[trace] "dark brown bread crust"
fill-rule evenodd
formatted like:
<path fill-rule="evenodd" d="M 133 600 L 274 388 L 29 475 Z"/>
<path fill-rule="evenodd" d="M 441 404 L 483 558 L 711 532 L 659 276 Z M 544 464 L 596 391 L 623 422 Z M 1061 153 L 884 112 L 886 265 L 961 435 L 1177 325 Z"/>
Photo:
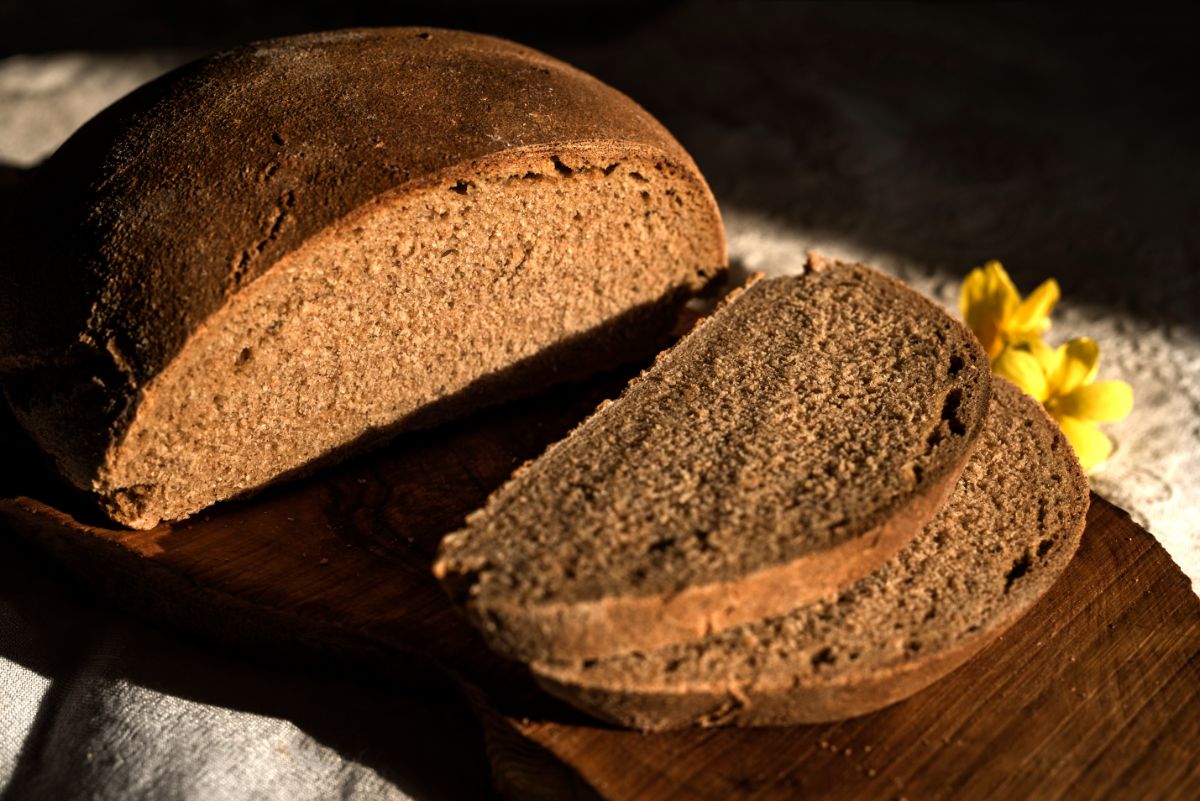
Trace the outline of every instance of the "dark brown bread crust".
<path fill-rule="evenodd" d="M 1089 501 L 1087 482 L 1067 441 L 1042 408 L 1006 381 L 997 380 L 989 426 L 976 453 L 942 513 L 915 542 L 876 576 L 869 577 L 846 592 L 878 597 L 879 587 L 898 582 L 905 585 L 910 602 L 922 589 L 922 574 L 910 572 L 909 563 L 952 577 L 949 587 L 973 586 L 976 597 L 942 597 L 939 602 L 951 607 L 952 624 L 931 605 L 921 626 L 950 628 L 935 635 L 919 629 L 893 633 L 890 619 L 878 619 L 874 628 L 853 633 L 862 640 L 861 667 L 837 659 L 829 641 L 789 642 L 773 639 L 769 647 L 788 649 L 791 661 L 749 677 L 750 665 L 771 662 L 763 634 L 752 629 L 772 626 L 770 621 L 725 632 L 723 641 L 746 643 L 735 665 L 715 660 L 710 668 L 697 666 L 706 643 L 645 654 L 636 677 L 629 672 L 632 658 L 590 664 L 542 663 L 531 666 L 546 690 L 600 717 L 639 729 L 658 730 L 694 725 L 784 725 L 830 721 L 865 714 L 908 697 L 960 666 L 1002 633 L 1040 598 L 1063 570 L 1079 545 Z M 1030 497 L 991 499 L 996 503 L 1017 505 L 989 519 L 992 531 L 970 531 L 951 521 L 972 520 L 990 501 L 984 497 L 991 477 L 1003 477 L 1009 487 L 1016 471 L 1029 468 L 1032 460 L 1036 475 L 1020 476 L 1035 488 Z M 992 562 L 993 575 L 966 575 L 972 567 L 941 556 L 957 546 L 959 554 L 988 554 L 977 559 Z M 869 640 L 897 636 L 926 647 L 883 650 L 872 660 Z M 838 604 L 823 603 L 792 613 L 795 621 L 824 619 Z M 799 621 L 791 630 L 812 631 Z M 1044 452 L 1028 453 L 1031 443 Z M 1031 425 L 1030 434 L 1014 433 Z M 646 671 L 656 676 L 645 682 Z"/>
<path fill-rule="evenodd" d="M 0 301 L 0 374 L 7 374 L 10 396 L 71 481 L 86 488 L 107 450 L 130 424 L 144 388 L 228 299 L 320 232 L 382 197 L 470 174 L 482 164 L 522 163 L 522 154 L 562 147 L 599 158 L 611 151 L 645 154 L 692 178 L 711 205 L 715 228 L 696 234 L 713 237 L 714 266 L 724 263 L 724 244 L 714 201 L 690 158 L 664 128 L 629 98 L 566 64 L 524 47 L 489 37 L 436 29 L 396 28 L 336 31 L 256 43 L 188 65 L 132 93 L 90 121 L 40 168 L 16 214 L 9 243 Z"/>
<path fill-rule="evenodd" d="M 990 390 L 990 369 L 973 336 L 933 304 L 892 279 L 860 265 L 818 263 L 812 276 L 763 281 L 743 292 L 662 357 L 613 404 L 604 407 L 499 492 L 457 532 L 444 539 L 434 572 L 496 650 L 524 661 L 589 659 L 683 642 L 767 616 L 781 614 L 845 586 L 887 561 L 931 519 L 952 489 L 982 426 Z M 640 484 L 614 491 L 607 476 L 587 476 L 580 464 L 597 462 L 619 439 L 668 451 L 638 450 L 639 457 L 656 462 L 655 473 L 697 475 L 701 492 L 718 495 L 711 468 L 700 456 L 665 445 L 658 422 L 645 422 L 651 433 L 621 434 L 660 413 L 659 405 L 668 403 L 682 421 L 695 410 L 682 397 L 712 392 L 695 403 L 707 410 L 718 388 L 708 385 L 712 354 L 730 363 L 727 337 L 737 337 L 752 323 L 747 307 L 788 316 L 785 327 L 820 310 L 794 307 L 797 297 L 845 298 L 864 285 L 880 292 L 889 305 L 881 314 L 921 322 L 912 338 L 940 342 L 952 370 L 939 387 L 920 388 L 922 403 L 942 391 L 961 401 L 949 422 L 943 418 L 926 438 L 924 417 L 906 424 L 903 455 L 925 447 L 938 456 L 921 463 L 902 490 L 893 483 L 872 498 L 870 510 L 844 509 L 846 516 L 828 532 L 800 515 L 779 530 L 779 518 L 749 516 L 751 522 L 724 522 L 702 533 L 709 553 L 719 550 L 716 541 L 728 542 L 729 562 L 711 569 L 697 567 L 685 580 L 659 566 L 656 560 L 693 533 L 676 512 L 699 503 Z M 612 538 L 628 535 L 633 546 L 622 549 L 645 567 L 628 582 L 612 542 L 596 542 L 590 555 L 565 554 L 585 523 L 611 526 L 609 513 L 626 503 L 640 512 L 626 516 L 631 532 L 608 530 Z M 768 480 L 773 460 L 758 461 L 763 447 L 781 457 L 794 456 L 795 443 L 768 438 L 745 444 L 748 453 L 726 454 L 725 461 L 750 459 L 741 475 L 753 481 L 791 481 L 792 474 Z M 568 531 L 551 543 L 540 540 L 566 513 L 558 510 L 558 501 L 578 484 L 589 487 L 594 499 L 563 524 Z M 875 330 L 853 356 L 869 363 L 883 385 L 891 379 L 875 370 L 875 348 L 891 348 Z M 552 581 L 557 570 L 571 594 L 553 595 L 530 588 L 530 575 Z M 750 384 L 736 390 L 753 409 L 776 388 Z M 601 593 L 586 584 L 587 563 L 607 564 Z M 868 468 L 860 465 L 838 474 L 858 489 L 872 478 Z M 817 376 L 772 374 L 762 379 L 785 387 L 790 380 L 817 383 Z M 620 475 L 643 469 L 621 452 L 610 467 Z M 758 508 L 762 502 L 745 493 L 720 503 Z M 789 540 L 797 545 L 764 557 L 770 538 Z M 772 415 L 755 413 L 740 421 L 749 427 L 767 423 Z M 820 407 L 831 415 L 835 385 Z M 537 522 L 515 523 L 532 508 Z M 884 413 L 901 414 L 895 404 L 882 403 Z M 858 437 L 876 429 L 865 421 Z M 822 347 L 817 341 L 803 343 L 809 349 Z"/>

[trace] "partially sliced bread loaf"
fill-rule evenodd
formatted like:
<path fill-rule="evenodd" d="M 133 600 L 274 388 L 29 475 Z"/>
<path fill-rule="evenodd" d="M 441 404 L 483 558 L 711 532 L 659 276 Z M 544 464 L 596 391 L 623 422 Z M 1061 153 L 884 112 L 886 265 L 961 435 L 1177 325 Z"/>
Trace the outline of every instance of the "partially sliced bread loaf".
<path fill-rule="evenodd" d="M 820 722 L 860 715 L 908 697 L 959 666 L 1008 627 L 1050 587 L 1077 549 L 1089 503 L 1088 486 L 1069 444 L 1040 406 L 1001 378 L 995 383 L 992 407 L 981 440 L 946 505 L 920 536 L 884 567 L 840 593 L 784 616 L 735 628 L 696 642 L 659 650 L 573 664 L 535 663 L 533 672 L 550 692 L 603 718 L 645 730 L 731 723 L 746 725 Z"/>
<path fill-rule="evenodd" d="M 461 531 L 445 538 L 434 570 L 495 649 L 523 660 L 593 657 L 680 642 L 765 616 L 786 612 L 853 581 L 885 562 L 931 518 L 955 483 L 981 425 L 991 387 L 988 361 L 972 335 L 945 312 L 898 282 L 860 265 L 834 265 L 796 276 L 756 282 L 695 329 L 608 405 L 501 488 Z"/>
<path fill-rule="evenodd" d="M 88 123 L 37 172 L 8 236 L 0 285 L 0 372 L 16 416 L 75 486 L 95 493 L 114 520 L 146 528 L 354 450 L 398 429 L 429 425 L 480 406 L 651 355 L 665 343 L 681 303 L 725 270 L 724 236 L 714 199 L 692 161 L 666 130 L 630 99 L 566 64 L 510 42 L 452 31 L 399 28 L 340 31 L 257 43 L 191 64 L 129 95 Z"/>

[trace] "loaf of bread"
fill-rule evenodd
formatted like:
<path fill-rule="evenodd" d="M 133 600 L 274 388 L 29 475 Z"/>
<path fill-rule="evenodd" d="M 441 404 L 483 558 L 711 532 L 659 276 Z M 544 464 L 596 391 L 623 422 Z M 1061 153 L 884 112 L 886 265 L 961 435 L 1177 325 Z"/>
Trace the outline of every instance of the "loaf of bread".
<path fill-rule="evenodd" d="M 965 662 L 1027 611 L 1064 569 L 1078 546 L 1089 502 L 1088 485 L 1069 443 L 1039 404 L 1002 379 L 996 379 L 992 406 L 980 442 L 945 507 L 920 535 L 891 562 L 840 593 L 784 616 L 741 626 L 698 641 L 649 652 L 575 663 L 535 663 L 534 673 L 549 691 L 603 718 L 640 729 L 655 730 L 694 725 L 811 723 L 860 715 L 908 697 Z"/>
<path fill-rule="evenodd" d="M 991 375 L 987 358 L 972 334 L 938 307 L 898 282 L 861 265 L 815 265 L 804 275 L 755 282 L 665 353 L 614 402 L 604 407 L 495 493 L 463 530 L 445 537 L 434 571 L 494 649 L 522 660 L 585 659 L 663 646 L 794 609 L 853 582 L 888 560 L 931 519 L 959 477 L 987 409 Z"/>
<path fill-rule="evenodd" d="M 680 303 L 719 277 L 727 264 L 722 226 L 713 197 L 691 159 L 664 128 L 625 95 L 558 61 L 510 42 L 452 31 L 399 28 L 315 34 L 255 44 L 192 63 L 136 91 L 90 121 L 38 170 L 7 231 L 0 301 L 0 372 L 14 413 L 71 484 L 93 494 L 115 521 L 147 528 L 350 453 L 400 429 L 425 425 L 655 352 L 668 334 Z"/>

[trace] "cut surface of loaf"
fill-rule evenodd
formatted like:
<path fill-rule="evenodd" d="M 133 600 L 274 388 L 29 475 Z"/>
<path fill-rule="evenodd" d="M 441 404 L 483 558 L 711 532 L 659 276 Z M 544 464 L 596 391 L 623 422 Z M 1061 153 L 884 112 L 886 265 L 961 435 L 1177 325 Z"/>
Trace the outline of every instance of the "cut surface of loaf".
<path fill-rule="evenodd" d="M 691 159 L 657 122 L 627 97 L 563 63 L 510 42 L 451 31 L 401 28 L 315 34 L 254 44 L 189 65 L 133 93 L 84 126 L 36 174 L 14 223 L 0 303 L 0 370 L 13 411 L 73 485 L 95 493 L 114 520 L 144 528 L 343 455 L 402 428 L 421 426 L 649 355 L 665 342 L 682 302 L 718 278 L 727 265 L 723 232 L 714 200 Z"/>
<path fill-rule="evenodd" d="M 678 642 L 794 608 L 853 581 L 886 561 L 928 521 L 949 492 L 981 427 L 990 389 L 989 363 L 972 335 L 942 310 L 893 279 L 863 266 L 837 264 L 796 276 L 754 282 L 686 336 L 629 387 L 495 493 L 464 529 L 444 539 L 434 571 L 495 649 L 522 660 L 587 658 Z"/>
<path fill-rule="evenodd" d="M 1069 444 L 1040 406 L 1003 379 L 996 379 L 992 407 L 979 444 L 946 505 L 924 531 L 887 565 L 836 595 L 783 616 L 738 627 L 698 641 L 669 648 L 582 663 L 534 664 L 534 674 L 549 691 L 596 715 L 637 729 L 656 730 L 694 725 L 814 723 L 861 715 L 908 697 L 959 666 L 1007 628 L 1047 590 L 1068 563 L 1079 544 L 1089 503 L 1088 486 Z"/>

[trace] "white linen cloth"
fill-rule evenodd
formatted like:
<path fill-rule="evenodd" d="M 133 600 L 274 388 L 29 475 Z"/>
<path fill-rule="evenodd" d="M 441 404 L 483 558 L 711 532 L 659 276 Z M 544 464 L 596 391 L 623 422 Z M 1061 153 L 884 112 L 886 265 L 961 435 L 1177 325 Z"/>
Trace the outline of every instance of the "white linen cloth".
<path fill-rule="evenodd" d="M 480 799 L 489 784 L 479 733 L 468 711 L 444 688 L 393 688 L 361 675 L 256 664 L 134 620 L 75 587 L 48 560 L 4 531 L 0 537 L 0 788 L 3 801 L 83 801 L 257 799 L 272 801 Z"/>

